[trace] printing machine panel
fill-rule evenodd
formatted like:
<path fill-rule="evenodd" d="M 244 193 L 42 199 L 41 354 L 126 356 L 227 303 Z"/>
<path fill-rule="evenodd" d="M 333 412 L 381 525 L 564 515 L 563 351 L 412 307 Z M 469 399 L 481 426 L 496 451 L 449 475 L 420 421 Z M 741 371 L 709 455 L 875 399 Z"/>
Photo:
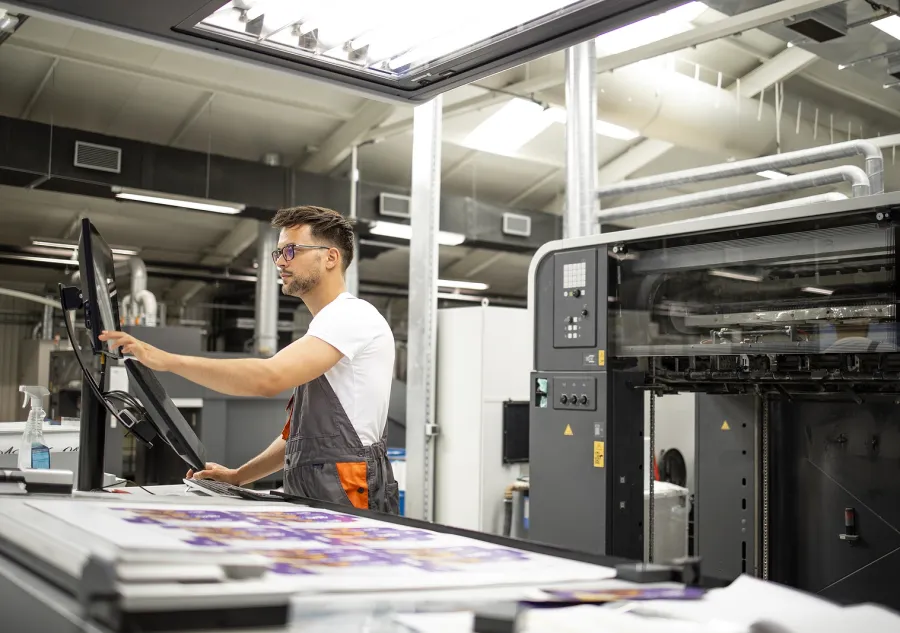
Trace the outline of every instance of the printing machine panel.
<path fill-rule="evenodd" d="M 642 524 L 644 392 L 649 391 L 651 430 L 667 393 L 696 393 L 695 539 L 706 573 L 729 579 L 747 572 L 840 600 L 869 600 L 899 607 L 900 595 L 889 589 L 900 555 L 900 479 L 888 474 L 900 467 L 900 354 L 896 353 L 897 251 L 900 194 L 892 194 L 792 208 L 725 214 L 640 229 L 609 232 L 547 244 L 534 258 L 530 272 L 529 302 L 535 328 L 531 447 L 530 538 L 636 559 L 651 528 Z"/>

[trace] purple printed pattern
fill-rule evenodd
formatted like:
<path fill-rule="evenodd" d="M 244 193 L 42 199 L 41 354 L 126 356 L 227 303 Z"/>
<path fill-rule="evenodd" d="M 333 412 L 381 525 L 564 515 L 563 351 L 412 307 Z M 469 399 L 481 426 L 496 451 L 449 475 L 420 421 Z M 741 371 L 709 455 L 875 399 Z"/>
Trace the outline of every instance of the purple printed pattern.
<path fill-rule="evenodd" d="M 286 512 L 282 511 L 262 512 L 246 512 L 199 509 L 193 510 L 177 510 L 114 508 L 114 510 L 131 514 L 126 519 L 129 523 L 172 526 L 165 524 L 173 522 L 245 522 L 257 525 L 279 525 L 285 523 L 352 523 L 358 519 L 352 515 L 334 514 L 318 511 L 306 511 Z"/>
<path fill-rule="evenodd" d="M 388 566 L 393 568 L 404 566 L 431 572 L 445 572 L 464 571 L 462 567 L 474 565 L 522 561 L 527 560 L 527 554 L 521 551 L 498 548 L 488 548 L 476 546 L 460 546 L 451 548 L 385 549 L 348 548 L 305 550 L 266 550 L 254 552 L 273 560 L 272 571 L 277 574 L 288 575 L 315 575 L 326 569 L 339 568 Z"/>
<path fill-rule="evenodd" d="M 374 542 L 381 542 L 391 540 L 404 540 L 425 541 L 433 538 L 432 533 L 422 530 L 408 530 L 386 527 L 361 527 L 315 528 L 311 529 L 277 526 L 228 527 L 221 526 L 169 526 L 189 532 L 194 536 L 184 542 L 199 546 L 225 546 L 234 541 L 253 541 L 292 540 L 336 546 L 351 546 Z"/>

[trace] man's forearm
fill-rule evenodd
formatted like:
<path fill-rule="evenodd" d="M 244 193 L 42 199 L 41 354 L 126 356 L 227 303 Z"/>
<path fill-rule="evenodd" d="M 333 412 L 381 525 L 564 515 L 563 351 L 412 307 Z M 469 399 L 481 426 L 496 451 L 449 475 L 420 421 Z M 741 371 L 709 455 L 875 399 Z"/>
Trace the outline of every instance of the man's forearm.
<path fill-rule="evenodd" d="M 205 387 L 224 394 L 240 396 L 270 396 L 272 380 L 268 377 L 268 370 L 263 359 L 217 359 L 171 354 L 166 365 L 167 370 Z"/>
<path fill-rule="evenodd" d="M 279 435 L 267 449 L 237 469 L 239 481 L 239 485 L 244 485 L 258 480 L 282 469 L 284 460 L 286 441 Z"/>

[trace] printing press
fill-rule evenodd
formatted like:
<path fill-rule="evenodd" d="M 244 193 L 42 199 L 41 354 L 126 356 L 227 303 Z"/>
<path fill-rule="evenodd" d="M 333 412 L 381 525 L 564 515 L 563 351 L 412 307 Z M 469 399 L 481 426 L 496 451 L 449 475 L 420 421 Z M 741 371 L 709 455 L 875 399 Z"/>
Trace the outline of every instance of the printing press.
<path fill-rule="evenodd" d="M 839 602 L 897 606 L 890 573 L 897 545 L 895 492 L 898 439 L 896 421 L 900 360 L 896 355 L 895 208 L 900 210 L 900 194 L 837 203 L 712 217 L 551 243 L 534 256 L 530 303 L 535 321 L 535 371 L 532 378 L 530 528 L 527 542 L 284 495 L 262 501 L 225 498 L 175 486 L 99 491 L 103 451 L 91 434 L 107 424 L 99 403 L 88 408 L 77 488 L 71 475 L 54 471 L 0 471 L 0 600 L 4 631 L 365 631 L 376 621 L 386 630 L 419 630 L 403 617 L 473 615 L 472 631 L 634 630 L 636 616 L 649 632 L 671 626 L 694 633 L 746 633 L 766 619 L 793 633 L 863 624 L 875 630 L 892 630 L 900 616 L 868 605 L 841 608 Z M 656 424 L 664 424 L 665 396 L 686 391 L 697 394 L 697 558 L 641 565 L 643 541 L 654 532 L 642 519 L 644 397 L 649 392 L 650 445 Z M 159 387 L 140 394 L 142 405 L 117 414 L 148 441 L 166 443 L 183 458 L 203 449 Z M 107 294 L 92 289 L 88 305 L 97 306 Z M 103 378 L 90 387 L 107 404 Z M 809 593 L 793 591 L 751 576 L 793 585 Z M 63 305 L 77 304 L 71 292 L 61 288 Z"/>
<path fill-rule="evenodd" d="M 654 431 L 667 423 L 667 394 L 694 393 L 696 448 L 694 506 L 694 553 L 703 559 L 704 572 L 730 581 L 743 573 L 782 583 L 843 603 L 871 601 L 900 609 L 895 577 L 900 561 L 900 361 L 897 320 L 900 195 L 890 194 L 788 208 L 738 211 L 644 228 L 611 231 L 545 244 L 531 263 L 529 300 L 536 328 L 531 415 L 530 538 L 589 551 L 639 559 L 644 538 L 653 539 L 653 511 L 646 527 L 641 513 L 645 417 L 649 419 L 650 452 L 655 455 Z"/>

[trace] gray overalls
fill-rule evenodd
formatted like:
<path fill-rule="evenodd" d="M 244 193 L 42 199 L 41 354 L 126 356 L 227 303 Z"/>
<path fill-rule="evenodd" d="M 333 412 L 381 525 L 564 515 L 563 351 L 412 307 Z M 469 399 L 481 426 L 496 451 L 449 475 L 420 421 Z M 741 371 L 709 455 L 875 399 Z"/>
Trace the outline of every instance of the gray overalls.
<path fill-rule="evenodd" d="M 394 514 L 399 514 L 399 492 L 386 451 L 387 425 L 381 439 L 371 446 L 363 446 L 344 409 L 326 377 L 324 375 L 296 388 L 288 406 L 290 430 L 285 449 L 284 488 L 287 493 L 314 499 Z"/>

